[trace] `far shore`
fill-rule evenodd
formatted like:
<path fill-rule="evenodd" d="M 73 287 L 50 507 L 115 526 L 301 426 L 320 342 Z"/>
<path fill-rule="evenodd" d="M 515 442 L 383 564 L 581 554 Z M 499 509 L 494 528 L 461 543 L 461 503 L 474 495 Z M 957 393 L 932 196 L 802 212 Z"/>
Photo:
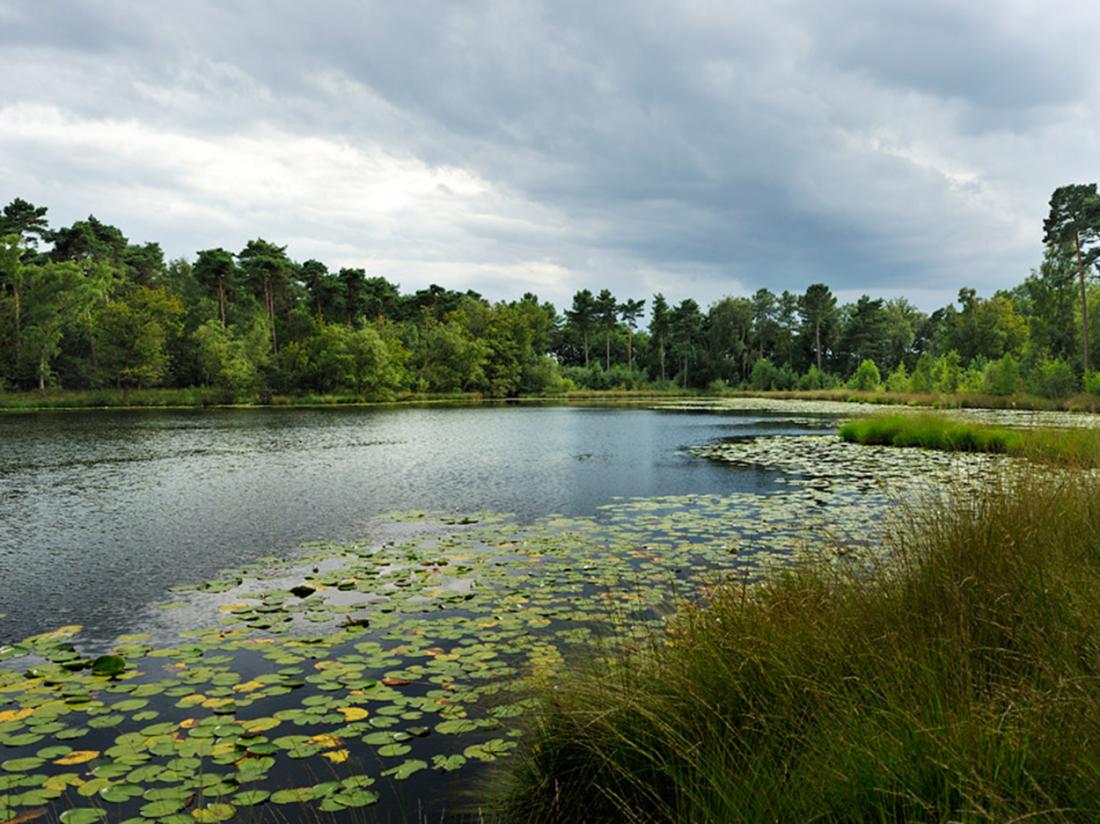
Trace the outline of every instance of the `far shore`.
<path fill-rule="evenodd" d="M 1025 394 L 1014 395 L 905 393 L 849 390 L 844 388 L 804 391 L 766 391 L 736 390 L 716 393 L 699 390 L 588 390 L 556 394 L 499 398 L 473 393 L 409 393 L 386 397 L 367 397 L 351 393 L 259 396 L 233 399 L 214 389 L 196 387 L 183 389 L 107 389 L 0 392 L 0 413 L 91 410 L 149 410 L 360 407 L 377 408 L 399 406 L 557 403 L 562 404 L 642 404 L 658 401 L 757 398 L 844 402 L 873 405 L 906 406 L 941 409 L 964 408 L 1011 409 L 1100 413 L 1100 395 L 1080 394 L 1062 399 L 1051 399 Z"/>

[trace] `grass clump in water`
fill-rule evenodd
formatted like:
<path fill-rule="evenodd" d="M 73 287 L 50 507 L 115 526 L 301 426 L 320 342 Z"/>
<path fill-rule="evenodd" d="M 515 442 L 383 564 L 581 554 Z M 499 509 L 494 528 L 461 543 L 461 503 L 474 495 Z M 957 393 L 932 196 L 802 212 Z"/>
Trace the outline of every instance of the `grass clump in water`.
<path fill-rule="evenodd" d="M 867 445 L 883 445 L 901 447 L 919 447 L 937 450 L 1005 454 L 1069 466 L 1088 467 L 1100 465 L 1100 431 L 1089 428 L 1063 429 L 1018 429 L 957 420 L 938 415 L 915 414 L 872 416 L 847 422 L 839 430 L 840 437 L 847 441 Z"/>
<path fill-rule="evenodd" d="M 890 566 L 869 577 L 822 567 L 805 567 L 749 589 L 731 586 L 675 616 L 667 635 L 647 649 L 560 675 L 539 687 L 541 701 L 525 753 L 511 768 L 501 803 L 504 819 L 530 821 L 924 821 L 1100 821 L 1100 482 L 1074 476 L 1001 485 L 976 505 L 957 502 L 917 519 L 895 539 Z"/>

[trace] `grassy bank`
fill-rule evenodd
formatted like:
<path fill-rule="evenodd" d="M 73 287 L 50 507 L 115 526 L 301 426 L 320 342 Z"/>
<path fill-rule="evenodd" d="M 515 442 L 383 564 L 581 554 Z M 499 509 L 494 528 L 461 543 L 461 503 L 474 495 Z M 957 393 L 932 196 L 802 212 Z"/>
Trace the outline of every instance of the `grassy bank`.
<path fill-rule="evenodd" d="M 352 393 L 338 393 L 233 397 L 216 388 L 193 387 L 120 390 L 111 388 L 81 390 L 53 389 L 45 391 L 0 391 L 0 411 L 34 411 L 54 409 L 135 408 L 196 408 L 226 406 L 333 406 L 390 403 L 475 402 L 499 400 L 474 393 L 403 393 L 385 398 L 370 397 Z M 558 400 L 573 401 L 638 401 L 680 398 L 759 397 L 795 400 L 824 400 L 879 405 L 917 406 L 943 409 L 974 408 L 1100 412 L 1100 396 L 1080 395 L 1064 400 L 1053 400 L 1030 395 L 999 396 L 976 394 L 936 394 L 865 392 L 841 388 L 809 391 L 726 391 L 718 394 L 696 389 L 645 389 L 573 390 L 563 394 L 522 397 L 527 401 Z"/>
<path fill-rule="evenodd" d="M 719 590 L 704 607 L 688 608 L 673 620 L 668 636 L 630 657 L 576 668 L 544 685 L 526 753 L 509 773 L 501 810 L 506 821 L 1020 821 L 1095 821 L 1100 814 L 1100 482 L 1074 477 L 1063 482 L 1031 480 L 1024 488 L 994 490 L 977 505 L 958 502 L 915 521 L 891 546 L 897 565 L 868 578 L 812 567 L 756 587 Z"/>
<path fill-rule="evenodd" d="M 1040 411 L 1100 412 L 1100 396 L 1082 393 L 1063 399 L 1054 399 L 1028 394 L 996 395 L 981 393 L 958 393 L 950 394 L 851 390 L 843 388 L 800 391 L 774 391 L 762 392 L 740 391 L 723 393 L 729 397 L 766 397 L 797 400 L 822 400 L 883 405 L 915 406 L 939 409 L 981 408 L 992 409 L 1011 409 Z"/>
<path fill-rule="evenodd" d="M 957 420 L 930 414 L 874 416 L 851 421 L 840 427 L 839 434 L 846 441 L 868 445 L 883 445 L 901 447 L 919 447 L 950 451 L 1000 453 L 1071 466 L 1085 467 L 1100 466 L 1100 432 L 1090 428 L 1068 429 L 1017 429 Z"/>
<path fill-rule="evenodd" d="M 487 397 L 476 393 L 408 393 L 382 398 L 345 393 L 243 397 L 235 398 L 218 389 L 199 387 L 174 389 L 170 388 L 134 389 L 127 392 L 112 388 L 81 390 L 54 389 L 45 391 L 0 392 L 0 411 L 16 412 L 25 411 L 96 409 L 246 407 L 253 406 L 296 407 L 322 407 L 390 404 L 460 403 L 499 402 L 503 399 Z M 698 395 L 700 393 L 672 390 L 580 390 L 564 394 L 522 398 L 529 401 L 610 402 L 656 400 Z"/>

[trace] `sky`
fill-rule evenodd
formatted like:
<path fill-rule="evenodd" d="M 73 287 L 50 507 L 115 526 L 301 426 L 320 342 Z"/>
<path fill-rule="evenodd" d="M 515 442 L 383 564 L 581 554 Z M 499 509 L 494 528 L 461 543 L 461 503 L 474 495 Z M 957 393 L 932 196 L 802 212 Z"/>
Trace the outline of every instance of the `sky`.
<path fill-rule="evenodd" d="M 837 0 L 826 2 L 490 0 L 465 2 L 276 0 L 0 0 L 0 202 L 19 196 L 47 207 L 54 227 L 95 214 L 137 242 L 158 241 L 171 258 L 218 245 L 235 251 L 256 236 L 286 245 L 292 258 L 365 268 L 412 291 L 432 283 L 509 300 L 531 291 L 564 307 L 578 288 L 609 289 L 621 299 L 663 293 L 673 302 L 691 296 L 704 307 L 721 297 L 828 284 L 840 298 L 905 296 L 927 311 L 951 301 L 963 285 L 985 294 L 1020 283 L 1042 259 L 1042 224 L 1053 188 L 1100 178 L 1100 5 L 1088 1 Z"/>

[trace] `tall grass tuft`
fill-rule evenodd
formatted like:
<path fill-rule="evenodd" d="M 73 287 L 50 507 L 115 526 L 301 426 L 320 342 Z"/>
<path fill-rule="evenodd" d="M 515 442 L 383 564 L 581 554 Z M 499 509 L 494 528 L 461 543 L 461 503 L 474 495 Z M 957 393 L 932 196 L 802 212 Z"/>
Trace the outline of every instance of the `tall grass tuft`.
<path fill-rule="evenodd" d="M 977 503 L 957 501 L 912 519 L 889 546 L 891 562 L 872 576 L 809 566 L 748 589 L 733 586 L 720 590 L 703 606 L 687 607 L 672 620 L 668 634 L 637 654 L 578 667 L 537 687 L 541 701 L 525 753 L 507 773 L 499 809 L 504 820 L 529 821 L 839 822 L 940 821 L 1100 821 L 1100 481 L 1069 473 L 1060 478 L 1044 477 L 1002 482 Z"/>
<path fill-rule="evenodd" d="M 953 419 L 933 414 L 872 416 L 849 421 L 840 427 L 839 434 L 844 440 L 867 445 L 884 445 L 902 447 L 919 447 L 951 451 L 1001 453 L 1075 467 L 1100 467 L 1100 430 L 1090 428 L 1058 429 L 1025 429 L 1002 427 Z"/>

